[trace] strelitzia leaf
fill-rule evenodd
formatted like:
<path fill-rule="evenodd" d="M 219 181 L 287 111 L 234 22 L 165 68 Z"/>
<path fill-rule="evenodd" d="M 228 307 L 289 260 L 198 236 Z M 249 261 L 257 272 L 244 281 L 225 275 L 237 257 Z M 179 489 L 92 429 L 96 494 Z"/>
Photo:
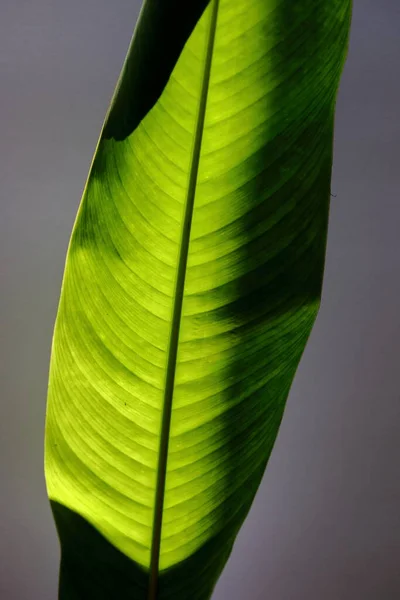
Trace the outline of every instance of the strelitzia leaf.
<path fill-rule="evenodd" d="M 320 305 L 328 221 L 335 98 L 346 53 L 352 0 L 146 0 L 95 153 L 70 242 L 52 348 L 46 428 L 45 466 L 47 486 L 62 546 L 60 599 L 201 600 L 209 598 L 262 478 L 281 421 L 287 395 Z"/>

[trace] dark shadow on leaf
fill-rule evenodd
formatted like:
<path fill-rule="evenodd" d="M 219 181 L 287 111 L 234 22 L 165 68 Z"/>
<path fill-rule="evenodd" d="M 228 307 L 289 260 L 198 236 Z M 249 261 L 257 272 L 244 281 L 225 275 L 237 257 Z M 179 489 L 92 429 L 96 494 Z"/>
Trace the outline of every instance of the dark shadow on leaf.
<path fill-rule="evenodd" d="M 90 524 L 83 517 L 58 502 L 50 501 L 61 545 L 61 557 L 59 587 L 59 600 L 146 600 L 149 574 L 142 568 L 112 545 Z M 158 597 L 162 600 L 198 600 L 210 597 L 217 579 L 231 551 L 232 542 L 225 545 L 216 536 L 187 559 L 160 574 L 158 585 Z M 218 550 L 223 546 L 222 553 Z"/>
<path fill-rule="evenodd" d="M 184 46 L 205 8 L 209 5 L 209 0 L 146 0 L 136 31 L 130 53 L 125 64 L 119 88 L 113 102 L 103 133 L 103 139 L 109 139 L 122 140 L 129 136 L 155 104 L 160 96 L 170 76 Z"/>

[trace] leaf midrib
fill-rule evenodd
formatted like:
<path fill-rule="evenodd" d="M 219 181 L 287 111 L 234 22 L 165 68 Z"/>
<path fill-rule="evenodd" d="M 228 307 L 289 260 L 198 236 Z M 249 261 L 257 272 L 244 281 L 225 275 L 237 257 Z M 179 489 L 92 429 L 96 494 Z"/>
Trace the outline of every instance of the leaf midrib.
<path fill-rule="evenodd" d="M 150 574 L 148 600 L 156 600 L 161 540 L 162 523 L 165 489 L 172 406 L 180 328 L 184 291 L 191 227 L 201 150 L 212 61 L 219 4 L 219 0 L 211 0 L 211 11 L 201 91 L 190 168 L 185 210 L 182 231 L 175 288 L 172 318 L 163 402 L 163 407 L 157 476 L 150 564 Z"/>

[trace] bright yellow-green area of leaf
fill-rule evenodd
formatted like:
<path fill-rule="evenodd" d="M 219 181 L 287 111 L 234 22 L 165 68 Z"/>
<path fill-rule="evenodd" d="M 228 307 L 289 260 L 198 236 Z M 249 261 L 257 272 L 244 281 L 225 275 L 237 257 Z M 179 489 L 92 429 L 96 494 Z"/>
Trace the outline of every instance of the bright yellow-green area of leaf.
<path fill-rule="evenodd" d="M 195 27 L 156 105 L 125 140 L 102 139 L 87 183 L 69 247 L 53 343 L 46 428 L 46 477 L 49 496 L 83 516 L 122 552 L 147 569 L 150 565 L 162 420 L 178 268 L 181 260 L 183 226 L 192 169 L 198 164 L 175 372 L 161 535 L 160 570 L 181 562 L 221 531 L 232 540 L 250 506 L 277 433 L 289 388 L 319 307 L 329 202 L 334 102 L 345 51 L 350 2 L 334 0 L 317 12 L 313 1 L 303 1 L 289 11 L 291 22 L 282 24 L 283 0 L 219 0 L 209 83 L 205 78 L 206 58 L 210 43 L 213 0 Z M 200 154 L 196 156 L 195 142 L 201 96 L 207 94 Z"/>

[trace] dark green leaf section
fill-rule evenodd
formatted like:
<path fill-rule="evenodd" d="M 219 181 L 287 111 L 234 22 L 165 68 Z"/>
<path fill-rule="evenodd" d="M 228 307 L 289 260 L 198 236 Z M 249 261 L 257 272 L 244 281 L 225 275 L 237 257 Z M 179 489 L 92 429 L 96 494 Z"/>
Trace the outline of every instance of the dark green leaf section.
<path fill-rule="evenodd" d="M 116 598 L 123 600 L 138 598 L 145 598 L 148 581 L 148 574 L 111 544 L 91 525 L 82 517 L 75 512 L 56 502 L 51 501 L 52 510 L 61 544 L 61 558 L 59 584 L 59 600 L 109 600 Z"/>
<path fill-rule="evenodd" d="M 144 4 L 126 61 L 120 78 L 118 91 L 113 101 L 102 135 L 104 139 L 124 140 L 136 127 L 158 100 L 186 42 L 204 10 L 209 3 L 209 0 L 147 0 Z"/>
<path fill-rule="evenodd" d="M 62 548 L 59 583 L 59 600 L 133 600 L 147 598 L 149 576 L 147 572 L 118 550 L 81 516 L 57 502 L 52 501 L 51 506 Z M 232 550 L 233 540 L 228 544 L 222 535 L 211 540 L 189 558 L 159 575 L 159 598 L 163 600 L 171 600 L 175 598 L 199 600 L 210 597 L 218 577 Z M 192 590 L 188 592 L 187 581 L 191 581 Z M 207 566 L 199 573 L 199 564 Z"/>

